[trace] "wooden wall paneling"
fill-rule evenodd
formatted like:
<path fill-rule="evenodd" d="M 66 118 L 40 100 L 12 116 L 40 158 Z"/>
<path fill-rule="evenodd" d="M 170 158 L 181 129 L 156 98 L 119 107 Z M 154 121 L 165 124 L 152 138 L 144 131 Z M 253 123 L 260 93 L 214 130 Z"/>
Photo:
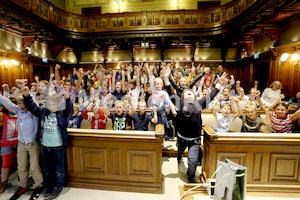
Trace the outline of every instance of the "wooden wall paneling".
<path fill-rule="evenodd" d="M 298 76 L 295 77 L 296 81 L 296 84 L 294 86 L 294 90 L 297 94 L 298 91 L 300 91 L 300 62 L 299 64 L 300 60 L 297 65 L 295 67 L 295 74 Z"/>
<path fill-rule="evenodd" d="M 140 131 L 122 131 L 81 129 L 68 129 L 71 138 L 68 150 L 68 166 L 69 164 L 68 185 L 72 187 L 115 190 L 123 191 L 161 193 L 162 191 L 162 177 L 161 173 L 162 157 L 162 135 L 157 137 L 153 131 L 144 132 Z"/>
<path fill-rule="evenodd" d="M 224 160 L 226 157 L 239 164 L 246 166 L 248 171 L 247 182 L 247 191 L 264 191 L 289 192 L 300 192 L 300 139 L 298 135 L 292 134 L 280 134 L 242 133 L 229 133 L 214 135 L 216 134 L 205 133 L 204 150 L 204 161 L 203 170 L 207 177 L 211 177 L 216 168 L 216 160 Z"/>
<path fill-rule="evenodd" d="M 285 154 L 273 153 L 275 154 L 271 154 L 271 159 L 269 175 L 269 181 L 272 182 L 284 181 L 289 182 L 295 182 L 295 184 L 299 182 L 300 178 L 299 173 L 299 166 L 300 154 Z"/>
<path fill-rule="evenodd" d="M 263 161 L 263 155 L 265 154 L 257 152 L 253 154 L 255 155 L 254 156 L 252 172 L 253 175 L 251 180 L 253 181 L 251 182 L 256 182 L 256 181 L 260 182 L 262 181 L 262 177 Z"/>

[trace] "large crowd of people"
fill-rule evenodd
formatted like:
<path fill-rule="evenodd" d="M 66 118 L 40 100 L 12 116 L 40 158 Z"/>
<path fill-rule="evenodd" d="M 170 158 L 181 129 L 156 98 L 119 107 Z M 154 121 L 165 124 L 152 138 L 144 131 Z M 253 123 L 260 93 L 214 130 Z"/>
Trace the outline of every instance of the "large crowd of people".
<path fill-rule="evenodd" d="M 14 159 L 17 154 L 18 174 L 19 178 L 18 189 L 11 199 L 17 199 L 28 190 L 28 166 L 33 173 L 34 184 L 31 199 L 35 199 L 46 186 L 45 199 L 56 199 L 63 188 L 65 177 L 65 162 L 64 158 L 68 141 L 68 135 L 67 128 L 80 128 L 83 120 L 90 122 L 92 129 L 106 129 L 108 118 L 112 119 L 112 130 L 127 130 L 128 121 L 133 120 L 133 130 L 140 130 L 147 131 L 149 123 L 164 125 L 165 129 L 164 139 L 168 140 L 177 137 L 178 152 L 177 159 L 180 164 L 184 150 L 188 147 L 188 169 L 187 174 L 189 182 L 195 182 L 195 171 L 197 166 L 202 125 L 201 110 L 210 109 L 215 117 L 216 123 L 212 128 L 217 132 L 229 132 L 230 125 L 235 118 L 241 118 L 242 122 L 241 132 L 259 132 L 262 125 L 270 125 L 273 133 L 298 133 L 300 121 L 300 91 L 296 91 L 295 97 L 285 102 L 285 96 L 281 93 L 282 86 L 279 81 L 275 81 L 262 92 L 257 80 L 246 95 L 242 85 L 242 81 L 232 75 L 228 75 L 220 64 L 214 74 L 211 68 L 200 64 L 196 66 L 193 62 L 181 67 L 170 63 L 163 62 L 159 63 L 139 63 L 135 65 L 120 65 L 118 70 L 104 68 L 100 65 L 96 65 L 92 71 L 74 68 L 73 73 L 66 76 L 60 77 L 60 65 L 55 65 L 55 72 L 50 75 L 49 80 L 40 80 L 37 75 L 34 82 L 29 83 L 27 79 L 16 79 L 14 85 L 3 84 L 0 96 L 0 102 L 3 107 L 1 112 L 3 127 L 1 146 L 2 165 L 0 193 L 4 192 L 8 185 L 8 175 Z M 266 116 L 264 121 L 256 114 L 259 108 Z"/>

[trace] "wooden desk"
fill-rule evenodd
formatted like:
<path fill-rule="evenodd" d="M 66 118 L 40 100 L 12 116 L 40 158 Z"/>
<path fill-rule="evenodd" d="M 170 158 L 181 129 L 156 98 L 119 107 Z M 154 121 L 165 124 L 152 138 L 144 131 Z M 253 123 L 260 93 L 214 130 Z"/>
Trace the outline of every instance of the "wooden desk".
<path fill-rule="evenodd" d="M 223 161 L 227 158 L 239 164 L 247 167 L 247 191 L 256 192 L 280 192 L 284 193 L 291 192 L 300 192 L 300 134 L 283 134 L 261 133 L 232 133 L 212 134 L 208 132 L 205 132 L 203 164 L 203 172 L 206 177 L 211 177 L 214 171 L 216 170 L 217 160 L 221 160 Z"/>
<path fill-rule="evenodd" d="M 161 171 L 162 163 L 162 137 L 164 133 L 164 129 L 162 125 L 157 125 L 155 131 L 123 131 L 103 130 L 81 129 L 68 129 L 70 137 L 70 144 L 67 150 L 68 176 L 68 181 L 67 185 L 71 187 L 114 190 L 121 191 L 156 193 L 162 193 L 162 175 Z"/>

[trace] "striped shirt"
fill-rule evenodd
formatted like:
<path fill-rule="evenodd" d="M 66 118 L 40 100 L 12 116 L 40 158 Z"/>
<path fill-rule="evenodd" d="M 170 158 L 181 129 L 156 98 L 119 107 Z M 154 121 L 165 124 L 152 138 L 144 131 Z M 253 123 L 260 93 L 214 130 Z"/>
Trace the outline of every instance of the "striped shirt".
<path fill-rule="evenodd" d="M 286 118 L 277 118 L 277 116 L 274 112 L 272 113 L 271 114 L 271 128 L 273 133 L 292 133 L 293 122 L 290 114 L 287 115 Z"/>

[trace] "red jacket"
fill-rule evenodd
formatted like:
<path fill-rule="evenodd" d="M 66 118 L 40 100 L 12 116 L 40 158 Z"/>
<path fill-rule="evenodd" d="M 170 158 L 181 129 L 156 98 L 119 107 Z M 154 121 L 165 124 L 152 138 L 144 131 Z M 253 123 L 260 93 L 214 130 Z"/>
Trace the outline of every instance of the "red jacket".
<path fill-rule="evenodd" d="M 88 121 L 91 122 L 91 128 L 94 129 L 106 129 L 107 118 L 103 113 L 101 109 L 100 108 L 98 109 L 99 115 L 99 119 L 95 119 L 95 117 L 93 116 L 89 116 L 88 113 L 87 109 L 85 109 L 82 115 L 83 118 Z"/>
<path fill-rule="evenodd" d="M 3 130 L 1 143 L 1 147 L 5 146 L 8 147 L 13 146 L 17 146 L 18 142 L 18 128 L 17 119 L 17 115 L 14 115 L 3 113 L 3 117 L 2 121 L 3 125 Z"/>

